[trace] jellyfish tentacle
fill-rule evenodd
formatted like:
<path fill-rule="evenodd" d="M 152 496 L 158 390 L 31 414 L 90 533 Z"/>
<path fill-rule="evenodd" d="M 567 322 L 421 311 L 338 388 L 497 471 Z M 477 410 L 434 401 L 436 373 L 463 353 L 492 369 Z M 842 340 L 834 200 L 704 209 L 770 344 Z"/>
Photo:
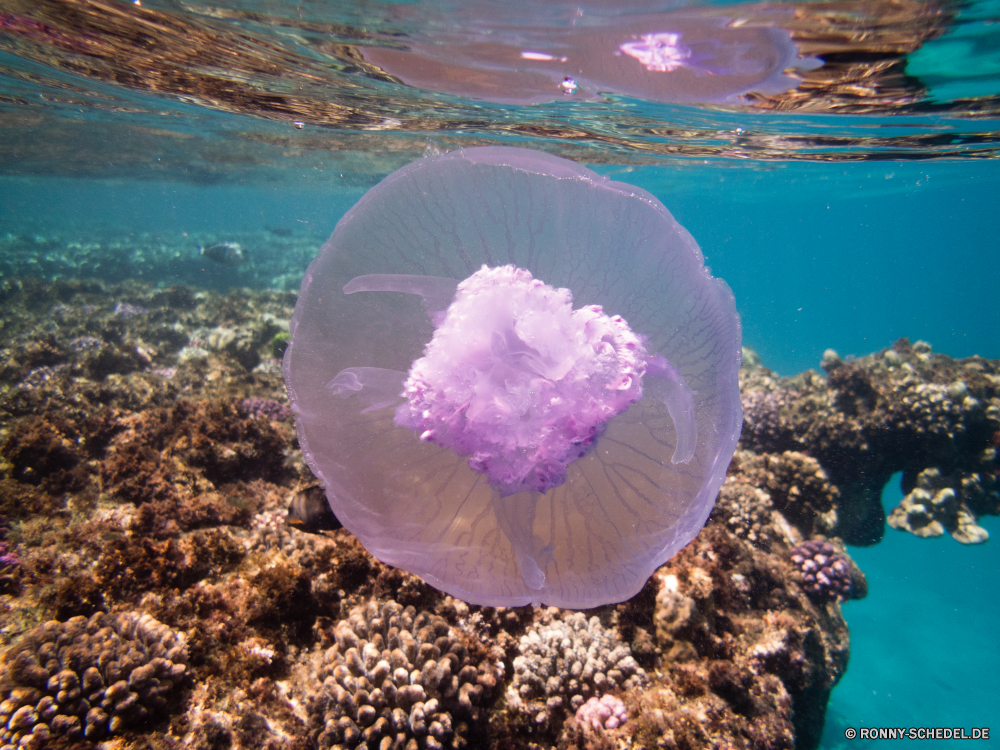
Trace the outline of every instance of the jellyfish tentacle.
<path fill-rule="evenodd" d="M 545 570 L 552 558 L 552 550 L 544 546 L 543 541 L 533 533 L 536 505 L 541 493 L 533 491 L 526 491 L 507 496 L 494 496 L 493 505 L 498 524 L 512 546 L 525 585 L 535 593 L 545 586 L 546 579 Z"/>
<path fill-rule="evenodd" d="M 407 373 L 389 369 L 373 367 L 350 367 L 340 371 L 326 386 L 331 395 L 345 397 L 356 395 L 364 402 L 369 405 L 359 413 L 363 414 L 393 405 L 402 398 L 403 384 Z"/>
<path fill-rule="evenodd" d="M 665 404 L 674 426 L 677 440 L 674 452 L 671 459 L 671 464 L 688 463 L 694 455 L 697 442 L 697 424 L 695 418 L 693 397 L 697 393 L 691 390 L 678 370 L 672 366 L 667 359 L 659 355 L 648 357 L 646 364 L 646 373 L 647 380 L 644 384 L 649 395 Z"/>
<path fill-rule="evenodd" d="M 422 296 L 424 307 L 433 324 L 438 326 L 453 298 L 459 281 L 451 278 L 402 274 L 367 274 L 353 278 L 342 288 L 345 294 L 370 291 L 386 291 L 407 293 Z"/>

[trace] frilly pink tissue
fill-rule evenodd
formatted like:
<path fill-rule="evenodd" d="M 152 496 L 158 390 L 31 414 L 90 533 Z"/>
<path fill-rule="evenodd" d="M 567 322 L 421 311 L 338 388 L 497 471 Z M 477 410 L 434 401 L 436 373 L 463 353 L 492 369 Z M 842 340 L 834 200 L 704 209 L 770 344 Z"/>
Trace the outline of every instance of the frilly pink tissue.
<path fill-rule="evenodd" d="M 456 296 L 422 357 L 414 362 L 403 389 L 407 401 L 397 409 L 395 423 L 410 428 L 423 440 L 444 446 L 469 459 L 470 468 L 485 473 L 504 496 L 529 489 L 544 492 L 565 482 L 566 466 L 586 453 L 607 421 L 641 399 L 647 353 L 643 342 L 620 316 L 607 316 L 600 305 L 589 305 L 573 311 L 571 290 L 553 288 L 513 264 L 489 269 L 486 265 L 458 285 Z"/>

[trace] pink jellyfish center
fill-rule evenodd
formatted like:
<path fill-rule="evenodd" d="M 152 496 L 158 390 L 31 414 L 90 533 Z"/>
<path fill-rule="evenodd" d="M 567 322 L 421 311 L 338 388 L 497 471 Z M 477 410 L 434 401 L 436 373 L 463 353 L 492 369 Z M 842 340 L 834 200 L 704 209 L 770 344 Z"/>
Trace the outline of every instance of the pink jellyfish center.
<path fill-rule="evenodd" d="M 455 294 L 422 357 L 414 361 L 403 386 L 404 401 L 396 411 L 395 422 L 414 431 L 420 438 L 469 456 L 469 467 L 485 474 L 504 496 L 526 490 L 546 491 L 565 482 L 567 465 L 586 454 L 608 421 L 642 398 L 642 380 L 649 360 L 642 336 L 635 334 L 621 316 L 607 316 L 599 304 L 573 309 L 571 290 L 553 288 L 514 265 L 491 268 L 485 267 L 458 284 Z"/>
<path fill-rule="evenodd" d="M 619 47 L 620 52 L 636 59 L 651 72 L 672 72 L 686 65 L 692 54 L 691 50 L 685 46 L 680 44 L 681 34 L 673 32 L 660 32 L 641 35 L 640 40 L 622 43 Z"/>

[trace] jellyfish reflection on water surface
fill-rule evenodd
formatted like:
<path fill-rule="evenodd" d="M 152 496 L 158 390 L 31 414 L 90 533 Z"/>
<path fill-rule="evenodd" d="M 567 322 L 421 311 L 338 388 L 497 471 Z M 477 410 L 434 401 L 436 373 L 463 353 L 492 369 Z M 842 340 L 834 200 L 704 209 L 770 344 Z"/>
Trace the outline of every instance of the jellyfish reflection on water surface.
<path fill-rule="evenodd" d="M 583 609 L 634 596 L 654 569 L 694 537 L 709 515 L 743 423 L 737 381 L 741 348 L 740 324 L 729 287 L 708 274 L 696 243 L 657 200 L 643 190 L 609 180 L 566 160 L 524 149 L 477 147 L 410 164 L 379 183 L 342 219 L 304 278 L 285 358 L 285 380 L 298 417 L 300 443 L 338 518 L 375 556 L 469 602 L 499 607 L 539 603 Z"/>
<path fill-rule="evenodd" d="M 791 12 L 774 8 L 750 22 L 747 8 L 690 8 L 667 12 L 604 17 L 583 11 L 583 17 L 560 24 L 528 26 L 510 24 L 509 15 L 494 18 L 474 4 L 460 19 L 434 34 L 405 39 L 405 49 L 368 46 L 360 48 L 364 58 L 410 86 L 500 103 L 521 104 L 546 102 L 562 98 L 597 99 L 609 93 L 662 102 L 740 104 L 747 93 L 778 94 L 798 87 L 797 71 L 809 71 L 823 64 L 818 59 L 802 57 L 788 30 L 780 27 Z"/>

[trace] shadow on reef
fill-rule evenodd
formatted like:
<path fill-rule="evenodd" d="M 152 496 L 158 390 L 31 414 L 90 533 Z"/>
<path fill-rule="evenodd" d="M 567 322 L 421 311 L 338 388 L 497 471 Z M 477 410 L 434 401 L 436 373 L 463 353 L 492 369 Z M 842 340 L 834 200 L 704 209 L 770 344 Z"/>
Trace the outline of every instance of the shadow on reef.
<path fill-rule="evenodd" d="M 469 606 L 377 561 L 344 529 L 307 534 L 285 523 L 290 499 L 315 482 L 301 458 L 278 366 L 294 294 L 234 289 L 225 294 L 183 287 L 24 280 L 0 284 L 0 639 L 10 647 L 0 666 L 0 745 L 88 747 L 109 737 L 142 748 L 506 748 L 816 748 L 830 691 L 846 670 L 850 640 L 839 602 L 866 595 L 866 583 L 843 544 L 878 541 L 885 525 L 878 494 L 892 472 L 903 471 L 909 494 L 889 522 L 924 536 L 947 531 L 963 541 L 976 541 L 975 515 L 997 512 L 995 449 L 1000 428 L 1000 363 L 975 358 L 957 362 L 901 340 L 892 350 L 849 362 L 826 356 L 827 379 L 813 372 L 779 380 L 748 355 L 741 377 L 748 421 L 710 520 L 695 540 L 656 572 L 639 594 L 627 602 L 583 613 L 547 608 L 498 609 Z"/>

